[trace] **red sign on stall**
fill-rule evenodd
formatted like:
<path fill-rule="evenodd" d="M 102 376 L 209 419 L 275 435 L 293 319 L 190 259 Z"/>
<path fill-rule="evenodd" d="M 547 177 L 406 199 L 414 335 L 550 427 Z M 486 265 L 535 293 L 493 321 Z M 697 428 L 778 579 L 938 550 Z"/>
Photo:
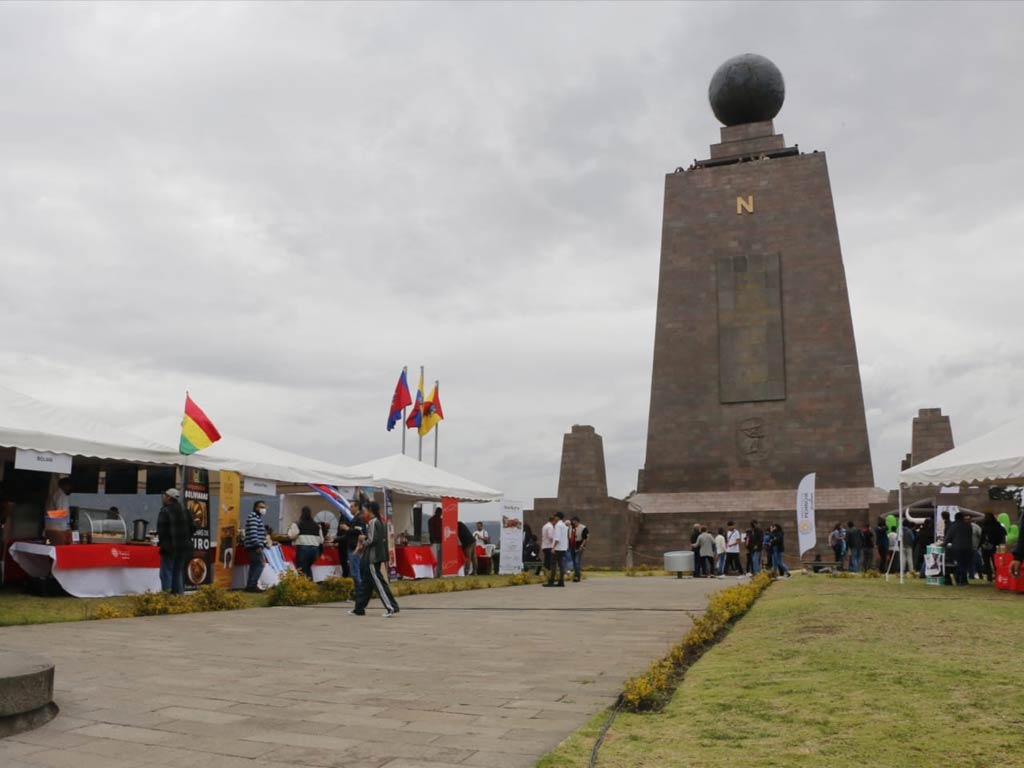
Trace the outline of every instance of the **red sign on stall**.
<path fill-rule="evenodd" d="M 442 576 L 457 575 L 461 564 L 460 554 L 461 550 L 458 537 L 458 500 L 454 498 L 444 497 L 442 501 Z"/>

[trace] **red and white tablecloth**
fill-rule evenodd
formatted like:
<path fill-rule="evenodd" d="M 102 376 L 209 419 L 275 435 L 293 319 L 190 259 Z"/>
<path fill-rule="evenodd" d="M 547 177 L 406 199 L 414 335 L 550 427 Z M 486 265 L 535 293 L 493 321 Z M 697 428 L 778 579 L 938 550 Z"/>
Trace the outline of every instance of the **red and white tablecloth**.
<path fill-rule="evenodd" d="M 96 544 L 80 544 L 57 546 L 27 542 L 16 542 L 10 546 L 10 556 L 30 576 L 44 578 L 52 574 L 64 590 L 76 597 L 100 597 L 160 591 L 159 566 L 159 552 L 157 547 L 148 545 Z"/>
<path fill-rule="evenodd" d="M 150 545 L 95 544 L 76 544 L 57 546 L 27 542 L 16 542 L 10 546 L 9 555 L 29 576 L 44 578 L 52 574 L 65 591 L 76 597 L 103 597 L 160 591 L 159 565 L 160 560 L 158 547 Z M 337 548 L 325 547 L 323 553 L 312 566 L 314 580 L 318 582 L 330 576 L 341 576 Z M 260 584 L 266 588 L 277 582 L 280 569 L 294 566 L 295 548 L 290 546 L 280 546 L 271 558 L 279 562 L 280 568 L 265 567 Z M 232 587 L 245 587 L 249 563 L 247 550 L 240 548 L 234 552 Z M 210 557 L 216 558 L 215 550 Z"/>
<path fill-rule="evenodd" d="M 395 548 L 396 558 L 396 570 L 404 579 L 434 578 L 437 562 L 432 547 L 428 546 L 401 546 Z"/>

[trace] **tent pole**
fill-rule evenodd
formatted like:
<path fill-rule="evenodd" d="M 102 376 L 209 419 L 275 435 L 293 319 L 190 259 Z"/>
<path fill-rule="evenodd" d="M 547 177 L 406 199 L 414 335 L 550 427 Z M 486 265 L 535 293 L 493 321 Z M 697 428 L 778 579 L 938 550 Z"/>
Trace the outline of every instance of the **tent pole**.
<path fill-rule="evenodd" d="M 903 540 L 903 486 L 900 482 L 898 492 L 898 502 L 899 506 L 898 523 L 899 527 L 898 532 L 898 542 L 900 561 L 900 578 L 899 582 L 902 586 L 904 582 L 904 572 L 905 568 Z"/>

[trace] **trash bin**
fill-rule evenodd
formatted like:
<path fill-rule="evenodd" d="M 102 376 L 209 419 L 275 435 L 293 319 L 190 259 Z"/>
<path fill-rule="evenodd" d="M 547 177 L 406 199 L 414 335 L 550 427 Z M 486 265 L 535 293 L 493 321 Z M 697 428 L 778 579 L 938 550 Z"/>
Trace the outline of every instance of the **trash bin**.
<path fill-rule="evenodd" d="M 664 553 L 664 570 L 671 573 L 672 572 L 676 573 L 679 579 L 685 573 L 692 575 L 694 570 L 694 556 L 692 551 L 674 551 Z"/>

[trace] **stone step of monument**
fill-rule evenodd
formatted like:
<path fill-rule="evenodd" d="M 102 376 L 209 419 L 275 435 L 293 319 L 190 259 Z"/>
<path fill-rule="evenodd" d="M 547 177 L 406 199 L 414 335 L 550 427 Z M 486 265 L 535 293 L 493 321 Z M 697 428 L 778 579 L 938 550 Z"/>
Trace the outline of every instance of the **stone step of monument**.
<path fill-rule="evenodd" d="M 53 700 L 54 665 L 46 658 L 32 654 L 0 649 L 0 739 L 41 726 L 55 717 L 59 710 Z"/>

